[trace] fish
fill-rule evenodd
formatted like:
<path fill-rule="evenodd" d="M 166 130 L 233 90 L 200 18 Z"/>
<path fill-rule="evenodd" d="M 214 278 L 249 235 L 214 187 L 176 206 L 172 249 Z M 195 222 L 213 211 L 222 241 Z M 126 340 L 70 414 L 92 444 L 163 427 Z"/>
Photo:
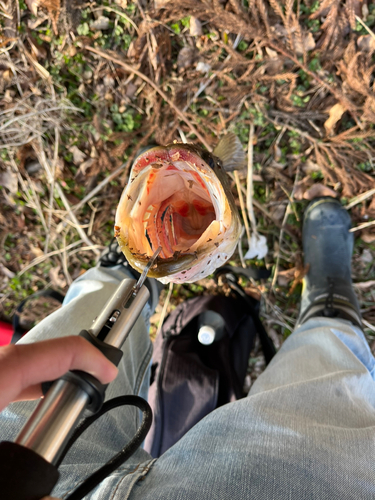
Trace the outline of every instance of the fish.
<path fill-rule="evenodd" d="M 135 159 L 130 174 L 128 183 L 121 196 L 115 216 L 115 235 L 121 249 L 130 265 L 141 273 L 156 250 L 161 247 L 159 255 L 148 273 L 149 277 L 156 278 L 163 283 L 190 283 L 206 277 L 212 273 L 232 256 L 242 232 L 242 225 L 230 187 L 228 177 L 226 172 L 245 167 L 245 153 L 237 135 L 228 132 L 220 141 L 212 153 L 195 144 L 174 142 L 165 146 L 155 146 L 143 152 Z"/>

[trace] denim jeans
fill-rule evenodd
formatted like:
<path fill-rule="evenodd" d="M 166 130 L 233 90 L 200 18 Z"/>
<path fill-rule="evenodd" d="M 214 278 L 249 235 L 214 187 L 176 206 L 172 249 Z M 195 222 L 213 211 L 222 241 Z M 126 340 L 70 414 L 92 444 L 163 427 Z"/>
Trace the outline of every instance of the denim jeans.
<path fill-rule="evenodd" d="M 375 361 L 362 332 L 347 321 L 327 318 L 314 318 L 302 325 L 286 340 L 273 360 L 251 389 L 248 397 L 215 410 L 192 429 L 156 461 L 141 448 L 121 467 L 98 486 L 87 498 L 98 500 L 195 500 L 199 499 L 234 500 L 314 499 L 318 500 L 375 499 Z M 63 498 L 89 474 L 109 459 L 132 437 L 139 423 L 139 411 L 132 408 L 121 408 L 104 415 L 93 427 L 86 431 L 66 457 L 60 469 L 61 478 L 52 495 Z M 76 333 L 89 325 L 125 274 L 123 270 L 94 268 L 74 282 L 67 295 L 64 306 L 36 326 L 22 341 L 27 342 Z M 148 335 L 149 309 L 147 305 L 123 347 L 124 353 L 118 377 L 107 390 L 107 398 L 130 392 L 146 397 L 152 348 Z M 36 403 L 22 402 L 11 405 L 0 414 L 0 440 L 14 439 Z"/>

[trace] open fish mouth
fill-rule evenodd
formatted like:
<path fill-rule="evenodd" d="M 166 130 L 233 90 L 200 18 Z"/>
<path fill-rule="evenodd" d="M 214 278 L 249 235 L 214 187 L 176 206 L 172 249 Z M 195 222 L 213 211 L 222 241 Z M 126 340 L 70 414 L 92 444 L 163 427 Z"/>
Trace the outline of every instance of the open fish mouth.
<path fill-rule="evenodd" d="M 228 188 L 213 171 L 221 168 L 210 155 L 206 156 L 208 163 L 202 159 L 200 150 L 192 145 L 174 144 L 168 146 L 149 149 L 138 157 L 132 169 L 129 182 L 121 198 L 116 215 L 115 230 L 121 248 L 131 265 L 140 271 L 159 246 L 161 250 L 154 269 L 150 269 L 149 276 L 158 278 L 165 282 L 173 281 L 178 282 L 193 281 L 209 274 L 232 255 L 236 244 L 239 222 L 234 203 L 228 203 Z"/>

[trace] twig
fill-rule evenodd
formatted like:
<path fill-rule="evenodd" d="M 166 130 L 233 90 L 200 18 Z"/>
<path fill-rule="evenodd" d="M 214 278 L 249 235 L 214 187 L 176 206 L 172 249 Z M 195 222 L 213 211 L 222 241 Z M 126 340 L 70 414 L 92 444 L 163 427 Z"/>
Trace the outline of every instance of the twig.
<path fill-rule="evenodd" d="M 274 225 L 280 229 L 281 229 L 282 225 L 278 220 L 274 218 L 268 210 L 260 203 L 257 200 L 253 199 L 252 201 L 254 206 L 264 213 L 264 215 L 273 222 Z M 295 242 L 299 243 L 299 239 L 286 227 L 284 227 L 284 232 L 288 234 Z M 232 172 L 229 172 L 228 175 L 234 182 L 235 180 L 234 176 Z M 246 195 L 246 190 L 241 184 L 241 190 L 244 195 Z"/>
<path fill-rule="evenodd" d="M 75 212 L 77 211 L 96 195 L 110 182 L 124 171 L 130 163 L 129 159 L 127 162 L 123 164 L 102 181 L 89 193 L 78 203 L 71 208 Z"/>
<path fill-rule="evenodd" d="M 57 193 L 64 205 L 68 213 L 71 220 L 75 226 L 78 233 L 81 239 L 89 246 L 93 246 L 93 244 L 85 232 L 84 232 L 71 208 L 69 203 L 60 185 L 57 183 L 55 184 Z M 39 138 L 39 148 L 34 147 L 41 165 L 43 165 L 48 177 L 50 182 L 52 183 L 52 172 L 48 163 L 46 156 L 44 152 L 41 138 Z M 100 255 L 100 252 L 96 249 L 93 250 L 96 255 Z"/>
<path fill-rule="evenodd" d="M 83 246 L 68 253 L 68 257 L 70 257 L 75 254 L 80 252 L 93 250 L 95 247 L 95 249 L 104 250 L 105 247 L 104 246 L 99 244 L 94 244 L 96 245 L 87 246 Z M 67 251 L 69 247 L 66 247 L 66 249 Z"/>
<path fill-rule="evenodd" d="M 253 196 L 253 146 L 254 130 L 254 126 L 251 122 L 249 131 L 248 152 L 248 160 L 247 181 L 247 185 L 246 202 L 247 210 L 253 233 L 256 235 L 258 234 L 256 225 L 256 221 L 252 202 Z"/>
<path fill-rule="evenodd" d="M 93 228 L 95 217 L 98 210 L 98 208 L 94 206 L 90 199 L 90 201 L 88 203 L 92 211 L 91 213 L 89 226 L 88 227 L 88 236 L 91 236 Z"/>
<path fill-rule="evenodd" d="M 186 112 L 190 106 L 194 103 L 199 96 L 207 87 L 217 75 L 216 73 L 212 73 L 209 78 L 205 82 L 201 82 L 199 87 L 197 91 L 192 98 L 185 106 L 182 111 Z"/>
<path fill-rule="evenodd" d="M 35 258 L 32 262 L 25 266 L 22 270 L 18 272 L 18 276 L 20 276 L 33 267 L 43 262 L 52 256 L 61 254 L 64 250 L 62 249 L 57 249 L 59 250 L 52 251 L 39 257 Z M 73 248 L 81 244 L 83 240 L 79 240 L 71 244 L 66 247 L 66 250 Z"/>
<path fill-rule="evenodd" d="M 274 120 L 267 115 L 267 113 L 262 111 L 262 113 L 267 120 L 275 126 L 278 127 L 283 127 L 283 128 L 297 133 L 311 142 L 318 145 L 319 141 L 307 133 L 302 131 L 299 129 L 286 124 L 282 122 L 278 122 Z"/>
<path fill-rule="evenodd" d="M 167 311 L 168 306 L 169 304 L 173 289 L 173 282 L 170 282 L 169 287 L 168 293 L 164 304 L 163 307 L 160 318 L 156 335 L 156 337 L 158 336 L 162 328 Z"/>
<path fill-rule="evenodd" d="M 242 267 L 245 268 L 247 267 L 244 259 L 242 247 L 242 238 L 244 230 L 243 226 L 242 228 L 242 232 L 240 237 L 238 241 L 238 252 L 240 259 Z"/>
<path fill-rule="evenodd" d="M 13 74 L 14 78 L 16 82 L 17 88 L 19 92 L 20 95 L 23 96 L 23 92 L 20 83 L 16 69 L 15 70 L 14 65 L 10 64 L 9 66 Z M 9 54 L 7 50 L 6 53 L 5 51 L 6 57 L 11 64 L 11 59 Z"/>
<path fill-rule="evenodd" d="M 137 150 L 135 150 L 129 157 L 126 163 L 124 163 L 102 181 L 89 193 L 78 203 L 71 208 L 75 212 L 77 211 L 96 195 L 110 182 L 118 176 L 123 172 L 127 172 L 136 154 Z M 152 134 L 154 130 L 152 129 L 138 142 L 138 149 L 147 141 Z"/>
<path fill-rule="evenodd" d="M 44 216 L 43 212 L 40 205 L 39 200 L 36 194 L 30 178 L 26 172 L 26 174 L 32 195 L 32 198 L 28 193 L 26 184 L 20 173 L 16 163 L 12 154 L 9 155 L 12 166 L 16 173 L 24 194 L 24 196 L 36 211 L 37 212 L 44 230 L 47 232 L 47 227 Z"/>
<path fill-rule="evenodd" d="M 241 186 L 237 170 L 236 169 L 233 173 L 236 184 L 241 210 L 242 216 L 244 223 L 245 228 L 248 241 L 248 245 L 250 248 L 250 230 L 245 206 L 242 193 Z"/>
<path fill-rule="evenodd" d="M 282 241 L 284 234 L 284 228 L 288 217 L 292 210 L 291 208 L 295 189 L 299 175 L 299 168 L 298 166 L 292 191 L 290 198 L 288 196 L 288 204 L 286 208 L 280 232 L 279 241 L 279 245 L 275 267 L 275 271 L 271 285 L 271 291 L 272 291 L 276 283 L 278 277 L 279 269 L 279 264 L 281 255 L 281 251 Z"/>
<path fill-rule="evenodd" d="M 57 163 L 58 159 L 59 137 L 59 128 L 55 126 L 55 137 L 54 156 L 52 166 L 52 178 L 50 182 L 50 190 L 49 205 L 51 209 L 49 212 L 48 219 L 45 243 L 44 249 L 44 253 L 47 253 L 49 244 L 51 228 L 53 207 L 54 193 L 55 176 Z"/>
<path fill-rule="evenodd" d="M 274 313 L 278 317 L 281 324 L 280 326 L 283 326 L 289 329 L 290 329 L 290 325 L 285 321 L 289 321 L 291 325 L 295 325 L 295 320 L 283 314 L 278 306 L 274 305 L 268 297 L 267 293 L 263 292 L 261 288 L 257 287 L 260 292 L 261 292 L 262 296 L 267 306 L 269 306 Z M 255 281 L 251 278 L 250 279 L 254 286 L 257 286 Z M 272 320 L 272 321 L 277 323 L 277 321 L 273 319 Z"/>
<path fill-rule="evenodd" d="M 226 63 L 230 60 L 232 56 L 229 54 L 223 62 L 220 69 L 210 75 L 210 77 L 205 81 L 207 82 L 201 82 L 199 87 L 197 91 L 189 102 L 187 103 L 183 109 L 183 112 L 186 112 L 190 106 L 194 103 L 199 96 L 207 87 L 217 75 L 218 71 L 219 72 L 225 67 Z M 233 50 L 235 50 L 239 44 L 242 38 L 241 34 L 238 34 L 233 44 Z"/>
<path fill-rule="evenodd" d="M 375 40 L 375 35 L 373 31 L 369 28 L 359 16 L 355 15 L 356 20 L 361 24 L 373 39 Z"/>
<path fill-rule="evenodd" d="M 312 71 L 304 64 L 299 61 L 297 57 L 294 56 L 280 45 L 271 41 L 268 41 L 268 46 L 272 48 L 283 55 L 291 60 L 299 67 L 319 83 L 325 88 L 340 101 L 347 110 L 351 113 L 353 117 L 356 117 L 357 115 L 355 111 L 356 107 L 350 100 L 346 98 L 344 94 L 338 90 L 334 88 L 329 84 Z"/>
<path fill-rule="evenodd" d="M 300 219 L 295 207 L 294 207 L 292 198 L 291 197 L 288 192 L 282 184 L 280 184 L 281 189 L 283 190 L 286 195 L 288 199 L 291 204 L 291 207 L 293 211 L 297 221 L 298 221 L 299 223 Z"/>
<path fill-rule="evenodd" d="M 36 71 L 42 79 L 49 81 L 47 82 L 52 82 L 52 78 L 51 75 L 42 65 L 38 63 L 26 49 L 21 39 L 20 40 L 19 38 L 18 43 L 20 47 L 27 59 L 30 64 L 34 67 Z"/>
<path fill-rule="evenodd" d="M 112 12 L 127 20 L 135 29 L 138 34 L 138 30 L 139 32 L 137 25 L 133 22 L 131 18 L 129 17 L 123 12 L 118 11 L 110 7 L 101 5 L 102 6 L 92 9 L 92 11 L 105 10 Z"/>
<path fill-rule="evenodd" d="M 369 323 L 369 322 L 362 318 L 362 323 L 368 328 L 372 331 L 375 332 L 375 327 Z"/>
<path fill-rule="evenodd" d="M 67 250 L 66 243 L 66 235 L 64 235 L 63 242 L 64 244 L 62 253 L 61 257 L 63 270 L 67 284 L 68 284 L 69 287 L 73 281 L 68 269 L 68 262 L 66 248 Z"/>
<path fill-rule="evenodd" d="M 349 232 L 355 232 L 366 228 L 375 225 L 375 220 L 371 221 L 361 224 L 360 225 L 350 229 Z"/>
<path fill-rule="evenodd" d="M 188 142 L 186 137 L 183 131 L 183 130 L 178 127 L 177 128 L 177 129 L 179 133 L 182 143 L 186 144 Z"/>
<path fill-rule="evenodd" d="M 348 210 L 359 203 L 363 202 L 364 201 L 375 194 L 375 188 L 374 188 L 370 190 L 353 198 L 351 201 L 345 208 Z"/>
<path fill-rule="evenodd" d="M 157 85 L 145 75 L 141 72 L 127 64 L 121 60 L 112 56 L 105 52 L 91 47 L 86 45 L 82 45 L 82 48 L 92 52 L 96 54 L 121 66 L 129 72 L 137 75 L 151 86 L 166 102 L 176 113 L 180 118 L 183 121 L 188 125 L 191 130 L 208 150 L 211 151 L 211 147 L 210 147 L 205 139 L 185 115 L 168 97 L 160 88 L 158 85 Z"/>

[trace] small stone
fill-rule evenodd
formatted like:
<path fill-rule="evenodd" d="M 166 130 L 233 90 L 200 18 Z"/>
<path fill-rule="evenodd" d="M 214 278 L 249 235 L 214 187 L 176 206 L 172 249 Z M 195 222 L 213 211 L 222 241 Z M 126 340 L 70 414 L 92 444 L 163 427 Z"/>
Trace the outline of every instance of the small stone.
<path fill-rule="evenodd" d="M 91 70 L 87 70 L 83 72 L 83 76 L 82 74 L 84 80 L 90 80 L 92 78 L 93 74 Z"/>
<path fill-rule="evenodd" d="M 104 16 L 100 16 L 97 20 L 93 21 L 90 25 L 91 29 L 98 31 L 106 30 L 109 29 L 110 22 L 109 18 L 108 18 Z"/>
<path fill-rule="evenodd" d="M 372 253 L 369 249 L 364 249 L 360 258 L 361 260 L 364 264 L 368 264 L 373 262 L 373 258 Z"/>
<path fill-rule="evenodd" d="M 197 71 L 203 73 L 207 73 L 210 71 L 211 67 L 210 65 L 202 61 L 201 61 L 197 63 L 196 68 Z"/>
<path fill-rule="evenodd" d="M 85 160 L 86 156 L 86 154 L 81 151 L 77 146 L 73 146 L 69 148 L 69 150 L 73 155 L 73 163 L 78 166 Z"/>
<path fill-rule="evenodd" d="M 113 87 L 115 82 L 114 78 L 112 76 L 108 75 L 105 75 L 103 79 L 103 84 L 107 87 Z"/>

